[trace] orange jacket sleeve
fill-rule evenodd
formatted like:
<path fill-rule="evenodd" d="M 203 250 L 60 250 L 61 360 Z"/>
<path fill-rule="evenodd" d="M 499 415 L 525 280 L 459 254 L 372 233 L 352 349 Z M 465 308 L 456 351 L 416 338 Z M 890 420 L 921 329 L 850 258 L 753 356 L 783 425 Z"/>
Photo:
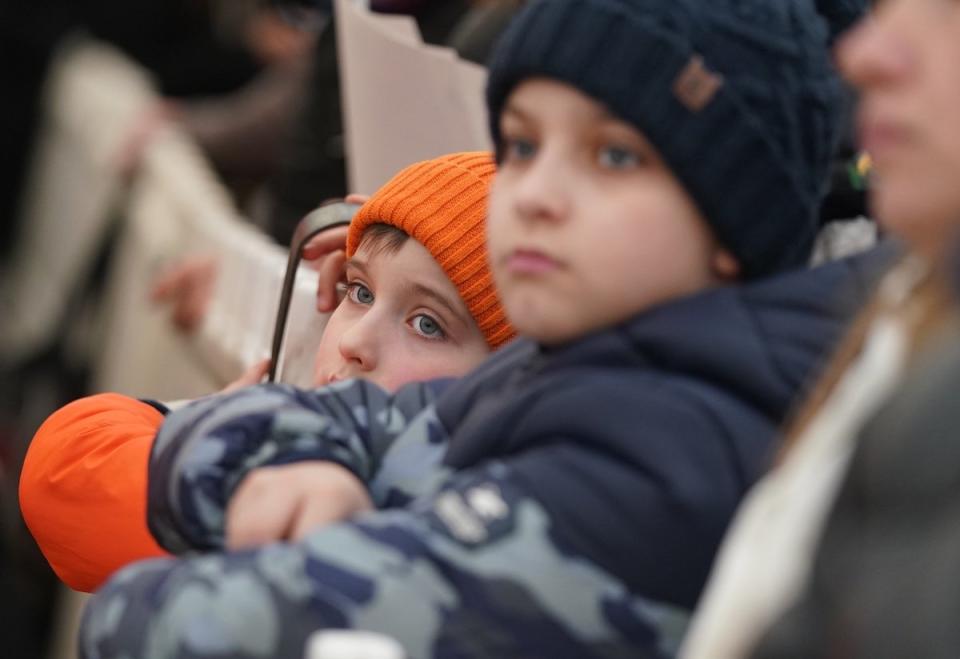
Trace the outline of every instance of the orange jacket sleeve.
<path fill-rule="evenodd" d="M 164 416 L 147 403 L 116 394 L 101 394 L 72 402 L 51 415 L 37 431 L 27 453 L 20 479 L 19 494 L 23 517 L 48 562 L 61 580 L 74 589 L 88 592 L 94 590 L 117 569 L 135 560 L 165 555 L 149 533 L 146 522 L 147 468 L 152 443 Z"/>

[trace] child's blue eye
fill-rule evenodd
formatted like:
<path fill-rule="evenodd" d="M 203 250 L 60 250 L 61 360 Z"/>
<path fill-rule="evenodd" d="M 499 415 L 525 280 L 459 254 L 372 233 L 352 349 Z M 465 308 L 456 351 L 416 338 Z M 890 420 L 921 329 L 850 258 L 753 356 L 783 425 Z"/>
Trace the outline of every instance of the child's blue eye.
<path fill-rule="evenodd" d="M 518 160 L 523 161 L 528 160 L 534 156 L 536 152 L 536 147 L 531 141 L 523 139 L 506 139 L 504 145 L 504 156 L 506 160 Z"/>
<path fill-rule="evenodd" d="M 365 305 L 369 305 L 373 303 L 374 299 L 373 293 L 365 286 L 357 282 L 351 282 L 347 284 L 347 295 L 350 300 L 355 303 Z"/>
<path fill-rule="evenodd" d="M 601 149 L 598 157 L 600 166 L 611 169 L 625 169 L 635 167 L 640 164 L 641 158 L 637 153 L 627 148 L 618 146 L 608 146 Z"/>
<path fill-rule="evenodd" d="M 415 331 L 426 338 L 435 339 L 445 338 L 445 334 L 437 321 L 428 315 L 424 314 L 419 314 L 413 318 L 412 325 Z"/>

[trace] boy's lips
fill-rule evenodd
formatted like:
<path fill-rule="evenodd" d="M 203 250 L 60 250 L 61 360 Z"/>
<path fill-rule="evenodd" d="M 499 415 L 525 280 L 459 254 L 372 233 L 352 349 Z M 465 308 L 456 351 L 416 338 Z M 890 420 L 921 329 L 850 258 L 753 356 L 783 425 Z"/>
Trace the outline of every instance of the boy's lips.
<path fill-rule="evenodd" d="M 518 275 L 538 275 L 554 271 L 562 267 L 562 263 L 544 252 L 529 248 L 515 249 L 508 255 L 505 261 L 506 268 L 510 273 Z"/>
<path fill-rule="evenodd" d="M 874 116 L 866 116 L 861 120 L 860 131 L 861 145 L 875 160 L 884 159 L 887 154 L 904 146 L 910 139 L 910 132 L 902 123 Z"/>

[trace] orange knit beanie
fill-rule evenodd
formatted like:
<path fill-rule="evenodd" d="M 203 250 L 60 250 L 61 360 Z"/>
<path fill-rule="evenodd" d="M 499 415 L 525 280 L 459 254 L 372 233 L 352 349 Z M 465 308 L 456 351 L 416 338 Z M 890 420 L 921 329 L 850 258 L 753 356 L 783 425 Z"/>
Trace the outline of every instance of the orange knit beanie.
<path fill-rule="evenodd" d="M 365 230 L 373 224 L 387 224 L 402 230 L 427 249 L 455 286 L 490 347 L 496 349 L 515 336 L 515 332 L 508 322 L 494 286 L 487 259 L 486 238 L 486 213 L 490 186 L 496 169 L 492 154 L 485 152 L 468 152 L 448 155 L 411 165 L 396 175 L 376 192 L 358 211 L 350 225 L 347 243 L 347 255 L 352 256 L 356 252 Z"/>

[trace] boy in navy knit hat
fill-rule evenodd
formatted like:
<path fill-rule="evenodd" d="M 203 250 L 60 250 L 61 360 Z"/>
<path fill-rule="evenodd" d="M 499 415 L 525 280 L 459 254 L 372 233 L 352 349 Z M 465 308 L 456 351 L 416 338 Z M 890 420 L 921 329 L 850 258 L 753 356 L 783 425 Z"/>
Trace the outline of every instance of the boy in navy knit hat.
<path fill-rule="evenodd" d="M 742 495 L 763 469 L 779 424 L 846 322 L 827 292 L 856 293 L 852 262 L 780 275 L 805 263 L 838 127 L 841 91 L 828 57 L 828 27 L 809 0 L 532 0 L 506 33 L 491 64 L 488 101 L 500 165 L 490 206 L 488 236 L 491 267 L 510 320 L 523 336 L 459 382 L 409 385 L 391 396 L 368 382 L 348 381 L 310 392 L 265 384 L 171 413 L 158 434 L 150 464 L 150 526 L 160 543 L 172 552 L 213 551 L 211 555 L 138 564 L 120 573 L 88 606 L 80 639 L 83 657 L 300 657 L 309 634 L 328 628 L 357 628 L 393 635 L 411 657 L 669 656 L 699 595 L 722 534 Z M 330 469 L 341 470 L 367 491 L 377 510 L 319 526 L 302 540 L 225 553 L 227 508 L 256 483 L 287 488 L 293 501 L 349 496 L 324 483 Z M 305 492 L 295 484 L 314 468 L 317 476 Z"/>
<path fill-rule="evenodd" d="M 721 244 L 733 253 L 747 278 L 767 274 L 803 264 L 809 256 L 816 229 L 817 210 L 825 190 L 826 176 L 840 127 L 841 87 L 829 59 L 827 27 L 808 2 L 727 2 L 633 0 L 565 0 L 561 2 L 535 2 L 511 27 L 492 61 L 488 97 L 492 132 L 502 158 L 512 159 L 515 144 L 509 128 L 520 124 L 515 97 L 526 95 L 523 83 L 549 80 L 552 90 L 565 85 L 568 90 L 529 102 L 539 110 L 571 108 L 563 104 L 574 94 L 594 106 L 595 114 L 617 123 L 644 143 L 637 151 L 651 151 L 657 165 L 668 172 Z M 601 137 L 616 146 L 624 140 Z"/>

